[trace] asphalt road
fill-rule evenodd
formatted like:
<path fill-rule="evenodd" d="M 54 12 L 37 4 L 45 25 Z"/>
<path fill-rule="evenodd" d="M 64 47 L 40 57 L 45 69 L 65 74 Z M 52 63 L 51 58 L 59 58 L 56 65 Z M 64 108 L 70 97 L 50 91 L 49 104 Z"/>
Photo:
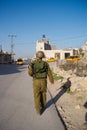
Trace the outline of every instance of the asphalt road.
<path fill-rule="evenodd" d="M 55 106 L 52 101 L 50 96 L 48 92 L 47 93 L 47 102 L 46 109 L 41 116 L 36 113 L 34 106 L 33 92 L 32 85 L 32 78 L 28 76 L 27 69 L 27 65 L 20 66 L 14 65 L 0 65 L 0 130 L 65 130 L 63 123 L 61 122 L 60 118 L 57 113 Z"/>

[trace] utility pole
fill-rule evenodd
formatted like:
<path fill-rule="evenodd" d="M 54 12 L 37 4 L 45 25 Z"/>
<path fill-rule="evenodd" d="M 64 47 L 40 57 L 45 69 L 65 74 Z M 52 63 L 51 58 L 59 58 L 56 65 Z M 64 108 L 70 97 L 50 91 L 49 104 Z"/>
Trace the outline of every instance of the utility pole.
<path fill-rule="evenodd" d="M 0 43 L 0 52 L 2 52 L 2 45 Z"/>
<path fill-rule="evenodd" d="M 11 38 L 11 60 L 15 59 L 13 58 L 14 52 L 13 50 L 14 46 L 13 39 L 17 36 L 15 35 L 9 35 L 7 36 Z"/>
<path fill-rule="evenodd" d="M 17 36 L 15 35 L 9 35 L 7 36 L 11 38 L 11 54 L 13 54 L 13 50 L 14 46 L 13 42 L 13 38 Z"/>
<path fill-rule="evenodd" d="M 2 45 L 0 45 L 0 49 L 1 59 L 0 63 L 3 63 L 3 57 L 2 53 L 3 55 Z"/>

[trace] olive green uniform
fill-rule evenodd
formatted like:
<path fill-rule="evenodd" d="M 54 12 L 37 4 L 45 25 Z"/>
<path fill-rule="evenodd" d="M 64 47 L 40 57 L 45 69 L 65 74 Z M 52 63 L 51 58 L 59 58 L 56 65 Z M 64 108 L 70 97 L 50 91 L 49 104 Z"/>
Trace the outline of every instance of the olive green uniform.
<path fill-rule="evenodd" d="M 47 77 L 42 78 L 44 77 L 38 78 L 34 77 L 33 74 L 33 68 L 30 66 L 28 70 L 28 74 L 33 77 L 33 89 L 34 95 L 35 107 L 37 112 L 40 113 L 40 110 L 44 108 L 46 104 L 46 99 L 47 85 Z M 47 72 L 47 76 L 48 76 L 51 83 L 54 83 L 54 81 L 51 69 L 50 68 L 48 63 L 44 61 L 47 65 L 47 69 L 48 67 L 46 74 Z M 38 63 L 38 60 L 37 61 Z"/>

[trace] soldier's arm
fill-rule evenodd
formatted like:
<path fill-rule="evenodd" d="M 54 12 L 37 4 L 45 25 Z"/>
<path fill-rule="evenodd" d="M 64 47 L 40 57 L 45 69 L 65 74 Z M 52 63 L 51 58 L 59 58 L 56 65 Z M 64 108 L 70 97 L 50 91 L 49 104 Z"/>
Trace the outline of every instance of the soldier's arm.
<path fill-rule="evenodd" d="M 48 66 L 48 76 L 51 83 L 54 84 L 54 80 L 52 72 L 49 65 Z"/>
<path fill-rule="evenodd" d="M 33 77 L 33 69 L 34 61 L 30 61 L 28 67 L 28 74 Z"/>

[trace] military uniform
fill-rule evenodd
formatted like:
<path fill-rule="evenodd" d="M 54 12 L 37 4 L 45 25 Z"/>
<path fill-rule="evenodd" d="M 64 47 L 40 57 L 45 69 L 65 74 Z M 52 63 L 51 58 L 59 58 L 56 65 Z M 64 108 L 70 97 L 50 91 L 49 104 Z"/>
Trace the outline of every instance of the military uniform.
<path fill-rule="evenodd" d="M 41 60 L 43 59 L 38 59 L 33 63 L 34 64 L 30 66 L 28 70 L 28 74 L 33 77 L 33 86 L 34 98 L 35 106 L 37 113 L 41 114 L 40 113 L 41 109 L 45 108 L 46 103 L 46 99 L 47 85 L 47 77 L 49 77 L 50 82 L 53 83 L 54 83 L 54 78 L 53 80 L 52 72 L 50 68 L 48 63 L 44 61 Z M 41 63 L 46 64 L 46 66 L 44 70 L 43 68 L 45 67 L 42 67 L 40 72 L 38 71 L 40 70 L 38 70 L 34 72 L 34 68 L 36 68 L 33 66 L 37 65 L 37 68 L 39 65 L 39 68 Z M 37 76 L 36 74 L 37 72 Z"/>

